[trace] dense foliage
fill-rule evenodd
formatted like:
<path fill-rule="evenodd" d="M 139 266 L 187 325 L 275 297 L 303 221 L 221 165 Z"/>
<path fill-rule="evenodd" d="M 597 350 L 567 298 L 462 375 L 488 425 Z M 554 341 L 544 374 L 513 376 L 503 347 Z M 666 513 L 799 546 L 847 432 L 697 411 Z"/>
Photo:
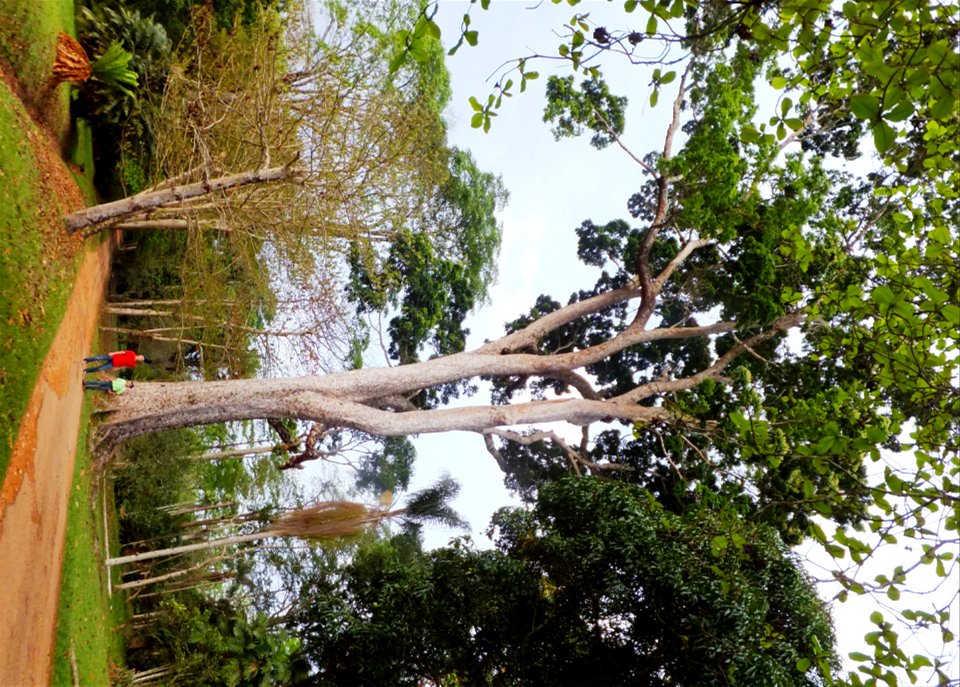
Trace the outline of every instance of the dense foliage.
<path fill-rule="evenodd" d="M 405 535 L 362 546 L 347 567 L 323 570 L 304 583 L 299 610 L 289 621 L 303 640 L 305 653 L 318 668 L 317 685 L 416 685 L 426 677 L 435 684 L 668 685 L 817 685 L 834 663 L 830 617 L 794 560 L 772 529 L 744 524 L 734 513 L 702 510 L 681 516 L 668 514 L 645 491 L 624 485 L 567 478 L 543 487 L 534 510 L 508 509 L 494 517 L 496 551 L 478 551 L 462 543 L 425 554 Z"/>

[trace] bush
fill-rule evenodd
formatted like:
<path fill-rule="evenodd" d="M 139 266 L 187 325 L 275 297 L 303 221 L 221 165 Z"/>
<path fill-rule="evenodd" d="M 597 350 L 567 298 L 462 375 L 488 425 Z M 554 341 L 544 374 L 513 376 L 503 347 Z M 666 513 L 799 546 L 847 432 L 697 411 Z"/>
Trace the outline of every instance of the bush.
<path fill-rule="evenodd" d="M 78 22 L 79 41 L 94 59 L 94 75 L 81 89 L 76 103 L 75 114 L 91 121 L 96 142 L 97 160 L 97 185 L 110 196 L 128 190 L 118 183 L 115 173 L 116 166 L 132 140 L 135 155 L 143 159 L 141 166 L 148 167 L 154 151 L 153 115 L 161 100 L 170 60 L 171 43 L 163 26 L 152 18 L 120 6 L 115 9 L 103 6 L 82 9 Z M 127 71 L 135 73 L 137 81 L 132 84 Z M 99 61 L 105 68 L 98 75 L 96 67 Z M 128 54 L 129 60 L 122 64 Z"/>
<path fill-rule="evenodd" d="M 197 435 L 189 429 L 148 435 L 134 440 L 125 445 L 120 465 L 115 471 L 115 490 L 117 506 L 120 513 L 120 540 L 126 542 L 155 538 L 173 538 L 178 520 L 160 508 L 186 500 L 192 500 L 195 462 L 189 455 L 200 452 L 201 448 Z"/>

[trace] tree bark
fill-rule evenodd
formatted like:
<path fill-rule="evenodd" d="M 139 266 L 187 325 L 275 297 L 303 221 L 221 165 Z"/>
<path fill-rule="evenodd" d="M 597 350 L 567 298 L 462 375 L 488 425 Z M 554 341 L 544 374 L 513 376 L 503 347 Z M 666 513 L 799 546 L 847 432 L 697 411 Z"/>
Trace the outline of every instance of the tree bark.
<path fill-rule="evenodd" d="M 457 431 L 482 432 L 504 427 L 563 421 L 580 426 L 615 419 L 631 422 L 677 422 L 683 419 L 663 406 L 642 403 L 645 399 L 690 389 L 708 379 L 723 381 L 722 373 L 737 356 L 750 350 L 750 346 L 800 323 L 802 313 L 788 314 L 696 373 L 681 379 L 646 383 L 618 397 L 600 397 L 579 371 L 627 348 L 650 342 L 705 337 L 737 330 L 735 322 L 719 322 L 704 326 L 645 328 L 659 292 L 675 270 L 694 251 L 708 243 L 700 239 L 686 242 L 675 258 L 654 277 L 646 268 L 632 284 L 569 304 L 543 316 L 523 328 L 470 351 L 391 368 L 366 368 L 319 376 L 213 382 L 145 383 L 112 401 L 108 419 L 100 426 L 100 438 L 106 446 L 146 433 L 235 420 L 288 418 L 319 423 L 325 427 L 350 428 L 381 437 Z M 533 377 L 555 378 L 572 385 L 582 396 L 511 404 L 417 410 L 398 402 L 429 388 L 479 378 Z M 630 325 L 610 338 L 585 349 L 561 353 L 537 353 L 544 335 L 586 316 L 638 299 L 637 314 Z"/>
<path fill-rule="evenodd" d="M 214 382 L 144 383 L 115 400 L 109 420 L 101 426 L 102 438 L 111 443 L 150 432 L 242 419 L 290 418 L 324 423 L 327 427 L 350 427 L 373 435 L 391 436 L 452 431 L 480 431 L 492 427 L 541 422 L 564 421 L 582 425 L 609 418 L 637 421 L 668 420 L 669 414 L 664 408 L 641 406 L 633 400 L 560 399 L 508 405 L 397 412 L 382 409 L 382 398 L 408 395 L 433 386 L 483 376 L 511 376 L 560 374 L 591 364 L 621 349 L 644 341 L 685 338 L 732 330 L 732 323 L 718 323 L 710 326 L 650 330 L 629 330 L 600 345 L 577 352 L 544 356 L 532 354 L 493 354 L 490 343 L 475 351 L 451 355 L 414 364 L 382 369 L 368 368 L 318 376 Z M 515 343 L 516 334 L 500 340 Z"/>
<path fill-rule="evenodd" d="M 107 568 L 128 563 L 154 559 L 162 557 L 194 552 L 219 547 L 225 547 L 269 537 L 277 535 L 275 533 L 266 531 L 213 540 L 199 543 L 161 549 L 124 556 L 109 558 L 105 561 Z"/>
<path fill-rule="evenodd" d="M 131 215 L 172 203 L 253 184 L 287 180 L 299 175 L 299 170 L 285 166 L 274 168 L 255 170 L 161 190 L 144 192 L 127 198 L 86 208 L 66 216 L 64 219 L 66 230 L 71 233 L 98 223 Z"/>

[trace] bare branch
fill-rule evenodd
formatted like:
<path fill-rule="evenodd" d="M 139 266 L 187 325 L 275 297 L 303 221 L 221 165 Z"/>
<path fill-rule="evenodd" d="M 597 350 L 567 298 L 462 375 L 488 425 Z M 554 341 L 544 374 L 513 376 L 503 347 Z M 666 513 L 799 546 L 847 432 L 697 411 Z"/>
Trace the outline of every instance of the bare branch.
<path fill-rule="evenodd" d="M 496 429 L 492 429 L 485 432 L 485 437 L 494 434 L 504 439 L 523 445 L 529 445 L 543 441 L 549 441 L 561 449 L 567 459 L 571 472 L 578 476 L 583 476 L 579 466 L 585 459 L 561 437 L 553 431 L 541 431 L 528 434 Z"/>
<path fill-rule="evenodd" d="M 751 347 L 769 339 L 799 324 L 803 319 L 803 313 L 799 311 L 781 316 L 765 331 L 737 344 L 729 351 L 715 361 L 709 368 L 685 378 L 674 380 L 660 380 L 643 384 L 617 398 L 619 400 L 630 400 L 636 402 L 656 395 L 692 389 L 707 379 L 722 381 L 721 372 L 737 358 Z"/>
<path fill-rule="evenodd" d="M 652 286 L 653 291 L 658 294 L 673 273 L 694 251 L 711 243 L 711 241 L 704 239 L 690 240 L 684 245 L 678 253 L 653 281 Z"/>
<path fill-rule="evenodd" d="M 509 467 L 502 455 L 496 447 L 491 434 L 487 432 L 481 432 L 487 450 L 497 463 L 498 466 L 502 472 L 506 474 L 509 473 Z"/>
<path fill-rule="evenodd" d="M 678 92 L 673 104 L 672 111 L 672 118 L 665 137 L 663 152 L 663 158 L 667 160 L 671 159 L 672 155 L 673 140 L 677 131 L 680 127 L 680 118 L 685 90 L 685 85 L 687 77 L 692 66 L 692 61 L 684 71 L 681 77 Z"/>

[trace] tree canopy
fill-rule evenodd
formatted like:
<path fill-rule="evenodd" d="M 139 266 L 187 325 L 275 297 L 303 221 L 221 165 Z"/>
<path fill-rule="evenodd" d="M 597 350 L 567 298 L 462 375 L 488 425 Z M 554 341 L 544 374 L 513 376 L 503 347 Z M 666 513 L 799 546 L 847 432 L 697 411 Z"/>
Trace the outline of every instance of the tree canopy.
<path fill-rule="evenodd" d="M 444 211 L 435 226 L 463 226 L 453 258 L 438 256 L 436 236 L 405 223 L 386 244 L 352 246 L 350 296 L 363 307 L 393 306 L 388 354 L 399 366 L 345 370 L 324 376 L 175 384 L 144 384 L 114 400 L 99 432 L 107 443 L 162 429 L 240 419 L 295 419 L 384 438 L 453 431 L 476 433 L 530 509 L 498 515 L 498 554 L 481 554 L 460 548 L 426 555 L 383 542 L 329 579 L 324 613 L 302 617 L 333 684 L 376 683 L 360 666 L 405 679 L 509 681 L 526 669 L 553 676 L 609 673 L 612 683 L 661 680 L 663 684 L 770 684 L 828 684 L 836 667 L 827 619 L 785 546 L 815 540 L 833 557 L 841 594 L 877 592 L 896 603 L 924 568 L 940 579 L 955 573 L 960 435 L 957 344 L 960 328 L 956 267 L 959 226 L 956 87 L 958 81 L 957 8 L 933 3 L 696 2 L 625 2 L 622 28 L 595 25 L 587 14 L 574 15 L 555 54 L 574 75 L 549 81 L 544 117 L 561 137 L 591 132 L 594 147 L 617 145 L 637 164 L 636 192 L 606 218 L 573 218 L 581 261 L 596 270 L 596 279 L 570 294 L 542 295 L 498 336 L 471 350 L 450 322 L 476 303 L 494 273 L 471 261 L 495 254 L 495 235 L 486 219 L 503 194 L 492 178 L 478 177 L 470 157 L 448 157 L 451 182 L 438 190 Z M 906 654 L 893 621 L 877 610 L 850 684 L 895 683 L 898 671 L 947 679 L 941 657 Z M 606 84 L 602 67 L 606 59 L 627 59 L 652 80 L 639 99 L 670 108 L 662 147 L 642 154 L 626 146 L 627 102 Z M 393 34 L 391 69 L 429 60 L 439 30 L 428 2 L 411 27 Z M 498 135 L 491 123 L 513 87 L 536 78 L 534 53 L 509 64 L 485 103 L 472 98 L 473 124 Z M 938 626 L 944 646 L 952 646 L 950 601 L 905 608 L 896 620 L 914 628 Z M 860 571 L 884 543 L 911 540 L 896 567 L 870 581 Z M 489 380 L 494 394 L 489 404 L 446 406 L 453 394 L 470 393 L 479 380 Z M 449 627 L 427 597 L 435 583 L 463 622 Z M 407 632 L 378 664 L 356 658 Z M 508 579 L 511 603 L 498 606 L 491 579 Z M 863 174 L 840 158 L 870 154 L 873 170 Z M 481 40 L 469 14 L 463 18 L 463 43 Z M 468 583 L 489 603 L 475 608 L 461 596 Z M 577 441 L 546 425 L 559 420 L 580 429 Z M 759 90 L 778 93 L 774 112 L 763 111 Z M 524 608 L 525 634 L 509 609 Z M 464 194 L 459 179 L 481 180 Z M 499 639 L 485 646 L 485 626 Z M 650 629 L 639 617 L 664 622 Z"/>

